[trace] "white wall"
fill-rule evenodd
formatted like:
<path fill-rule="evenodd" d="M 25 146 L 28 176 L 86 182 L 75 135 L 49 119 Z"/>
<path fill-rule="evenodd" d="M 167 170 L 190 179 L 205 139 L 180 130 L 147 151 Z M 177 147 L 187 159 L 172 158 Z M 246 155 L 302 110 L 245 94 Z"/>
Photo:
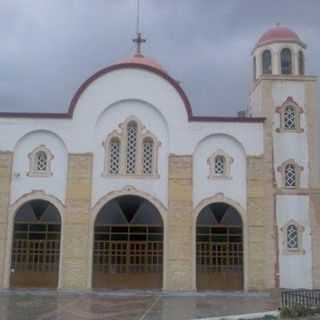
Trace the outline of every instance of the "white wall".
<path fill-rule="evenodd" d="M 202 140 L 197 147 L 194 154 L 193 177 L 193 200 L 195 208 L 201 200 L 211 197 L 218 193 L 223 193 L 225 197 L 230 199 L 240 204 L 242 208 L 246 208 L 247 202 L 247 190 L 246 167 L 246 155 L 243 148 L 237 140 L 229 136 L 221 134 L 215 134 L 217 135 L 212 135 Z M 219 149 L 223 150 L 227 154 L 234 159 L 231 164 L 230 178 L 221 178 L 209 179 L 209 165 L 206 163 L 208 158 Z"/>
<path fill-rule="evenodd" d="M 167 192 L 168 178 L 168 154 L 169 140 L 167 122 L 155 107 L 142 101 L 132 100 L 128 100 L 119 102 L 109 107 L 100 115 L 95 128 L 95 147 L 93 173 L 93 195 L 92 200 L 93 204 L 109 192 L 122 189 L 128 185 L 133 186 L 139 190 L 145 191 L 162 202 L 166 207 L 168 204 L 168 196 Z M 119 125 L 132 115 L 142 122 L 146 129 L 150 131 L 158 140 L 161 144 L 158 150 L 158 160 L 159 178 L 144 178 L 122 177 L 103 176 L 102 173 L 104 169 L 105 150 L 102 144 L 110 133 L 114 130 L 120 131 Z"/>
<path fill-rule="evenodd" d="M 67 166 L 67 151 L 63 142 L 56 134 L 48 131 L 35 131 L 24 136 L 19 140 L 14 149 L 13 175 L 11 189 L 11 204 L 24 194 L 29 193 L 33 190 L 41 190 L 48 194 L 56 197 L 64 203 L 65 197 Z M 54 175 L 47 177 L 33 177 L 27 176 L 29 169 L 29 159 L 28 154 L 40 145 L 45 145 L 51 152 L 54 156 L 51 168 Z"/>
<path fill-rule="evenodd" d="M 301 174 L 301 188 L 308 188 L 309 167 L 308 164 L 308 145 L 307 134 L 308 132 L 306 124 L 305 112 L 300 115 L 300 121 L 301 127 L 304 131 L 300 133 L 282 132 L 277 134 L 276 129 L 280 127 L 280 113 L 274 112 L 273 122 L 274 134 L 274 159 L 275 169 L 277 169 L 285 160 L 294 159 L 298 164 L 304 168 Z M 304 83 L 302 82 L 274 81 L 272 90 L 274 103 L 275 106 L 281 106 L 289 96 L 293 96 L 293 98 L 301 108 L 305 109 Z M 277 185 L 281 187 L 281 173 L 275 170 Z"/>
<path fill-rule="evenodd" d="M 308 196 L 278 195 L 276 208 L 277 212 L 277 220 L 279 236 L 279 253 L 280 275 L 280 288 L 312 288 L 312 265 L 311 242 L 311 235 L 309 215 L 309 200 Z M 305 255 L 286 255 L 283 251 L 284 247 L 285 235 L 280 229 L 292 219 L 294 220 L 305 228 L 303 235 L 302 247 L 305 251 Z"/>

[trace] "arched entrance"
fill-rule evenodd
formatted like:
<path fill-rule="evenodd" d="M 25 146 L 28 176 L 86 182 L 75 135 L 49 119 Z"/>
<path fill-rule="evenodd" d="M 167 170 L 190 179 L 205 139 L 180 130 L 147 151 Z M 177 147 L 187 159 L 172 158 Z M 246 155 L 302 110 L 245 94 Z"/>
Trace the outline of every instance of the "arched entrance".
<path fill-rule="evenodd" d="M 243 290 L 243 232 L 241 216 L 235 208 L 225 203 L 220 202 L 211 204 L 202 209 L 197 219 L 196 236 L 196 252 L 197 274 L 197 286 L 198 290 Z"/>
<path fill-rule="evenodd" d="M 100 211 L 97 216 L 94 227 L 93 278 L 93 288 L 131 289 L 162 288 L 163 244 L 163 224 L 161 216 L 157 209 L 147 200 L 139 196 L 125 195 L 116 198 L 107 203 Z"/>
<path fill-rule="evenodd" d="M 14 221 L 13 240 L 11 257 L 10 276 L 10 287 L 21 287 L 26 288 L 31 287 L 54 288 L 58 288 L 60 251 L 61 225 L 61 217 L 56 207 L 49 202 L 44 200 L 32 200 L 20 207 L 16 213 Z"/>

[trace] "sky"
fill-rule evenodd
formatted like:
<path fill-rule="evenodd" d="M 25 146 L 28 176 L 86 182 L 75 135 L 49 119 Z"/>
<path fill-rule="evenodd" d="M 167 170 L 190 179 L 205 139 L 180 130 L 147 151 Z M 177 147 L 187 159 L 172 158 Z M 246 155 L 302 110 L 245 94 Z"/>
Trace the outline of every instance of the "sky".
<path fill-rule="evenodd" d="M 156 59 L 171 76 L 180 82 L 191 102 L 194 114 L 203 115 L 236 115 L 238 111 L 246 108 L 252 76 L 251 52 L 260 35 L 278 22 L 294 30 L 308 46 L 306 54 L 306 73 L 312 75 L 320 75 L 320 0 L 227 0 L 141 0 L 141 29 L 148 42 L 143 47 L 143 54 Z M 0 111 L 23 112 L 63 112 L 67 110 L 72 97 L 79 86 L 89 77 L 98 70 L 122 59 L 131 56 L 134 51 L 132 40 L 136 31 L 136 0 L 0 0 Z"/>

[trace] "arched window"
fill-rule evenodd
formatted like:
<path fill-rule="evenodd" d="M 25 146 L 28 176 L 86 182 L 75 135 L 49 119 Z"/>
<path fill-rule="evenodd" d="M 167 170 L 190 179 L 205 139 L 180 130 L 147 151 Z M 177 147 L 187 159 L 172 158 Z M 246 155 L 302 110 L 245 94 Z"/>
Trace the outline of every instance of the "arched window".
<path fill-rule="evenodd" d="M 297 163 L 294 159 L 289 159 L 281 164 L 277 169 L 281 174 L 282 180 L 282 187 L 288 189 L 294 189 L 300 187 L 301 173 L 302 172 L 304 168 Z"/>
<path fill-rule="evenodd" d="M 283 118 L 283 123 L 284 129 L 292 130 L 296 130 L 297 128 L 297 117 L 295 108 L 292 106 L 287 106 L 284 111 Z"/>
<path fill-rule="evenodd" d="M 52 175 L 51 168 L 51 161 L 54 157 L 48 148 L 47 148 L 43 145 L 41 145 L 33 150 L 28 156 L 29 156 L 29 169 L 28 176 L 32 176 L 47 177 Z"/>
<path fill-rule="evenodd" d="M 281 73 L 284 74 L 292 74 L 292 55 L 290 49 L 286 48 L 281 51 Z"/>
<path fill-rule="evenodd" d="M 133 121 L 128 122 L 127 131 L 127 157 L 126 170 L 127 174 L 135 174 L 136 172 L 136 168 L 137 148 L 137 123 Z"/>
<path fill-rule="evenodd" d="M 210 156 L 207 160 L 207 162 L 209 166 L 209 174 L 208 178 L 210 179 L 221 178 L 230 178 L 231 170 L 231 165 L 233 162 L 233 158 L 223 151 L 223 150 L 219 149 Z"/>
<path fill-rule="evenodd" d="M 154 170 L 153 171 L 154 147 L 153 139 L 148 137 L 143 140 L 143 174 L 146 175 L 152 175 Z"/>
<path fill-rule="evenodd" d="M 300 75 L 304 75 L 305 71 L 304 59 L 304 55 L 302 51 L 299 51 L 298 59 L 299 61 L 299 73 Z"/>
<path fill-rule="evenodd" d="M 215 158 L 215 166 L 214 171 L 215 169 L 215 174 L 218 176 L 224 175 L 225 173 L 226 160 L 224 156 L 220 155 L 217 155 Z"/>
<path fill-rule="evenodd" d="M 290 163 L 286 165 L 285 168 L 284 175 L 285 173 L 285 187 L 291 188 L 295 188 L 297 185 L 297 179 L 296 168 L 294 164 Z"/>
<path fill-rule="evenodd" d="M 120 170 L 120 140 L 117 138 L 112 138 L 110 142 L 109 148 L 109 174 L 115 175 L 119 174 Z"/>
<path fill-rule="evenodd" d="M 262 55 L 262 64 L 263 74 L 272 74 L 272 56 L 270 50 L 265 50 Z"/>
<path fill-rule="evenodd" d="M 287 226 L 287 249 L 290 250 L 294 250 L 299 248 L 298 233 L 298 229 L 296 225 L 292 224 L 291 224 Z"/>
<path fill-rule="evenodd" d="M 103 176 L 110 176 L 114 175 L 123 176 L 145 177 L 152 178 L 158 178 L 158 150 L 161 144 L 161 143 L 153 133 L 146 129 L 138 118 L 131 116 L 129 118 L 119 125 L 120 130 L 116 129 L 110 133 L 102 144 L 105 150 L 105 152 Z"/>
<path fill-rule="evenodd" d="M 256 80 L 257 75 L 256 74 L 256 57 L 253 57 L 253 80 Z"/>

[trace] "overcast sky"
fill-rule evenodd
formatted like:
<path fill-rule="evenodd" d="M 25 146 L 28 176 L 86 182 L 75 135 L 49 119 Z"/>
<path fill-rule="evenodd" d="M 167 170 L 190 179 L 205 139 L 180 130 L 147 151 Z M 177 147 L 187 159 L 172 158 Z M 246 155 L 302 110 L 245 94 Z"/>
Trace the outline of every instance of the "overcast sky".
<path fill-rule="evenodd" d="M 142 30 L 148 41 L 144 47 L 144 54 L 156 59 L 171 76 L 180 81 L 191 101 L 194 113 L 205 115 L 235 115 L 237 111 L 246 107 L 251 77 L 251 51 L 260 35 L 278 22 L 297 32 L 302 40 L 308 44 L 306 56 L 307 74 L 320 75 L 320 0 L 270 0 L 264 1 L 240 0 L 142 0 Z M 22 111 L 59 112 L 66 111 L 73 95 L 82 82 L 99 69 L 131 55 L 134 47 L 131 41 L 135 34 L 136 8 L 136 0 L 0 0 L 0 111 Z"/>

